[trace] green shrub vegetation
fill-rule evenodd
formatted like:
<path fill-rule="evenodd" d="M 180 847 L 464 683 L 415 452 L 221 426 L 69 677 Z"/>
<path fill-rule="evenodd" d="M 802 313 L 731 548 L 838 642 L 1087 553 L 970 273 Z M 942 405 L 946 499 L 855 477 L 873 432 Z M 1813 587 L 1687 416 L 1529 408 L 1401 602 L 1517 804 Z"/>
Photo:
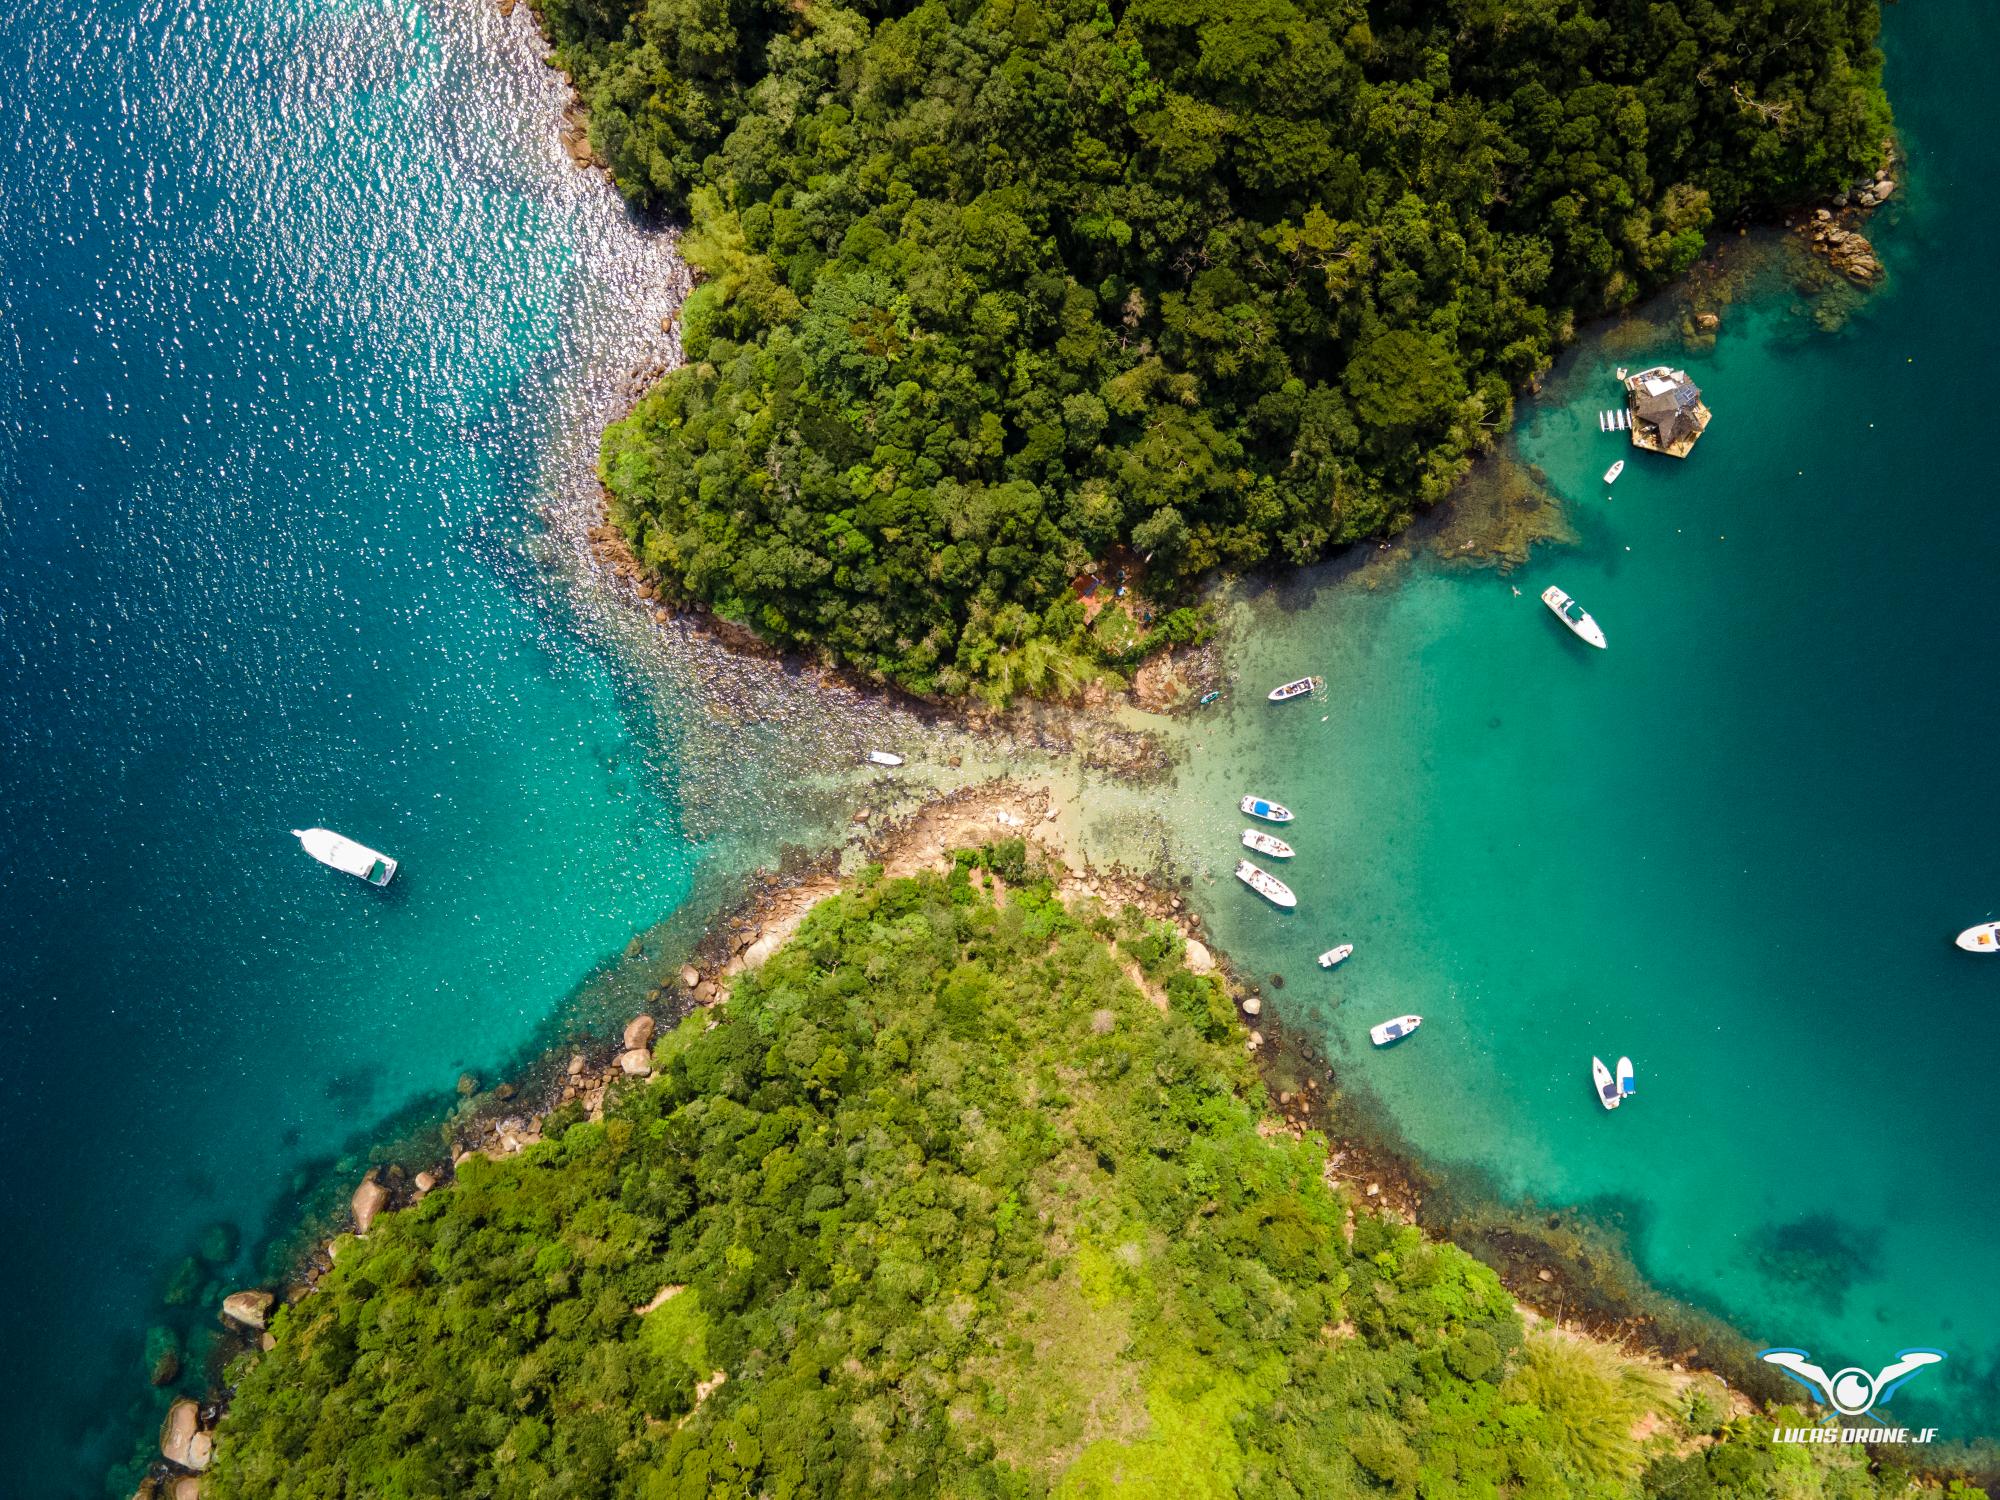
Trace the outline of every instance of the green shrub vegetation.
<path fill-rule="evenodd" d="M 1438 498 L 1510 422 L 1513 393 L 1542 374 L 1578 318 L 1623 305 L 1690 265 L 1712 227 L 1838 189 L 1878 157 L 1887 117 L 1873 0 L 753 0 L 535 0 L 590 109 L 592 135 L 628 195 L 687 218 L 684 253 L 704 276 L 682 319 L 686 362 L 607 435 L 602 460 L 616 519 L 664 582 L 783 643 L 808 643 L 921 692 L 1063 692 L 1103 663 L 1069 590 L 1080 570 L 1120 541 L 1150 559 L 1147 589 L 1169 603 L 1206 569 L 1315 558 L 1334 545 L 1397 526 Z"/>
<path fill-rule="evenodd" d="M 830 901 L 716 1013 L 698 1013 L 658 1042 L 656 1077 L 618 1091 L 601 1121 L 578 1120 L 511 1159 L 465 1161 L 455 1183 L 346 1242 L 318 1289 L 274 1319 L 275 1348 L 240 1362 L 204 1500 L 773 1496 L 1492 1496 L 1859 1497 L 1891 1493 L 1854 1458 L 1768 1443 L 1769 1422 L 1733 1419 L 1710 1391 L 1682 1390 L 1604 1350 L 1524 1327 L 1496 1276 L 1464 1254 L 1355 1207 L 1325 1183 L 1319 1140 L 1259 1132 L 1262 1094 L 1218 981 L 1180 968 L 1177 943 L 1135 913 L 1072 912 L 1023 866 L 1018 845 L 993 852 L 1011 889 L 996 902 L 980 862 L 963 855 L 950 876 L 861 881 Z M 1126 977 L 1136 964 L 1168 1000 L 1158 1009 Z"/>

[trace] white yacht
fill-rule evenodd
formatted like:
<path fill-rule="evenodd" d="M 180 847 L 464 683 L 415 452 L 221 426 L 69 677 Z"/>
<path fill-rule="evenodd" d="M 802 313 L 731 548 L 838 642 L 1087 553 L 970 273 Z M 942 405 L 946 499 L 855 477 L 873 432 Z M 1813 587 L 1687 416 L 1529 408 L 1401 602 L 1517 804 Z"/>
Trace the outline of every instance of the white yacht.
<path fill-rule="evenodd" d="M 1551 585 L 1542 592 L 1541 600 L 1578 638 L 1601 650 L 1607 646 L 1605 634 L 1591 615 L 1583 609 L 1574 599 L 1558 587 Z"/>
<path fill-rule="evenodd" d="M 398 867 L 397 861 L 330 830 L 318 827 L 291 831 L 300 841 L 306 852 L 323 864 L 367 881 L 374 886 L 385 886 L 393 879 Z"/>
<path fill-rule="evenodd" d="M 1591 1060 L 1591 1069 L 1594 1088 L 1604 1108 L 1608 1110 L 1616 1109 L 1622 1101 L 1622 1096 L 1612 1072 L 1599 1057 L 1593 1056 Z"/>
<path fill-rule="evenodd" d="M 1625 468 L 1625 461 L 1621 459 L 1612 464 L 1603 477 L 1604 483 L 1608 485 L 1615 483 Z"/>
<path fill-rule="evenodd" d="M 1386 1046 L 1411 1034 L 1422 1024 L 1422 1017 L 1418 1015 L 1404 1015 L 1371 1027 L 1369 1034 L 1374 1045 L 1378 1047 Z"/>
<path fill-rule="evenodd" d="M 1244 829 L 1241 836 L 1242 845 L 1254 851 L 1278 859 L 1292 859 L 1296 851 L 1287 843 L 1271 834 L 1255 829 Z"/>
<path fill-rule="evenodd" d="M 2000 922 L 1984 922 L 1965 929 L 1955 938 L 1956 946 L 1968 952 L 1990 954 L 2000 951 Z"/>
<path fill-rule="evenodd" d="M 1354 948 L 1352 944 L 1341 944 L 1320 954 L 1317 961 L 1322 969 L 1332 969 L 1352 955 Z"/>
<path fill-rule="evenodd" d="M 1240 860 L 1235 871 L 1237 878 L 1277 906 L 1288 909 L 1297 906 L 1296 897 L 1289 887 L 1248 860 Z"/>
<path fill-rule="evenodd" d="M 1238 806 L 1244 814 L 1275 823 L 1291 822 L 1295 815 L 1287 808 L 1270 800 L 1252 795 L 1245 795 Z"/>
<path fill-rule="evenodd" d="M 1323 685 L 1323 680 L 1316 676 L 1308 676 L 1285 683 L 1270 691 L 1267 696 L 1270 701 L 1282 702 L 1317 692 Z"/>
<path fill-rule="evenodd" d="M 1633 1095 L 1636 1091 L 1634 1066 L 1629 1056 L 1621 1056 L 1618 1060 L 1616 1071 L 1617 1090 L 1621 1101 Z"/>

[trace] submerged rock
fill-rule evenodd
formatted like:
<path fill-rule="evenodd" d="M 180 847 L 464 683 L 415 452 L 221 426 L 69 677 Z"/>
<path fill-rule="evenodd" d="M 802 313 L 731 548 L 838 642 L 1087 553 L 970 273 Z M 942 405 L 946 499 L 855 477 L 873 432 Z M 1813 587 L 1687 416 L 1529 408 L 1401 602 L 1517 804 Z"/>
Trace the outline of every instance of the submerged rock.
<path fill-rule="evenodd" d="M 200 1259 L 213 1266 L 225 1266 L 236 1258 L 241 1242 L 241 1233 L 236 1225 L 227 1221 L 215 1221 L 204 1227 L 198 1239 L 196 1252 Z"/>
<path fill-rule="evenodd" d="M 205 1275 L 201 1262 L 196 1256 L 191 1255 L 184 1258 L 176 1267 L 161 1297 L 167 1307 L 189 1307 L 199 1301 Z"/>
<path fill-rule="evenodd" d="M 156 1325 L 148 1330 L 145 1340 L 144 1357 L 149 1369 L 150 1383 L 158 1389 L 172 1385 L 178 1378 L 182 1368 L 182 1358 L 179 1338 L 172 1328 Z"/>

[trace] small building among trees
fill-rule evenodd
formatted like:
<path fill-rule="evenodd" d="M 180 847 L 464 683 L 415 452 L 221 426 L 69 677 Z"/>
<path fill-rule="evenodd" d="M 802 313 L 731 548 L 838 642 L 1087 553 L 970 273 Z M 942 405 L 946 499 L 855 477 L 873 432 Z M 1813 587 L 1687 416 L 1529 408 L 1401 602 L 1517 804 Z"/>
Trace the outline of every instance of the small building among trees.
<path fill-rule="evenodd" d="M 1699 391 L 1685 371 L 1661 365 L 1634 373 L 1624 380 L 1630 418 L 1631 441 L 1635 446 L 1681 458 L 1686 457 L 1712 417 Z"/>

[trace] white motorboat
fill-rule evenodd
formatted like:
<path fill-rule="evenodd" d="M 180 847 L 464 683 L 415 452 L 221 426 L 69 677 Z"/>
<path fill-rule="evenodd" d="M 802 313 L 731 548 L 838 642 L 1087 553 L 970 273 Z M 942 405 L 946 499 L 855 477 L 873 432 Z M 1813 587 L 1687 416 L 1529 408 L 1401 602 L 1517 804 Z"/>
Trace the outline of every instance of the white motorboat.
<path fill-rule="evenodd" d="M 1295 815 L 1287 808 L 1270 800 L 1252 795 L 1245 795 L 1238 806 L 1244 814 L 1275 823 L 1291 822 Z"/>
<path fill-rule="evenodd" d="M 1289 887 L 1248 860 L 1241 860 L 1234 871 L 1238 879 L 1276 905 L 1288 909 L 1297 906 L 1296 897 Z"/>
<path fill-rule="evenodd" d="M 1254 851 L 1278 859 L 1292 859 L 1296 852 L 1288 843 L 1268 833 L 1255 829 L 1244 829 L 1241 836 L 1242 845 Z"/>
<path fill-rule="evenodd" d="M 1615 483 L 1625 468 L 1625 461 L 1621 459 L 1612 464 L 1603 477 L 1604 483 L 1608 485 Z"/>
<path fill-rule="evenodd" d="M 869 750 L 866 757 L 868 763 L 875 766 L 889 768 L 901 767 L 904 763 L 904 758 L 896 754 L 880 750 Z"/>
<path fill-rule="evenodd" d="M 1310 694 L 1320 689 L 1323 685 L 1323 680 L 1316 676 L 1308 676 L 1285 683 L 1269 692 L 1268 699 L 1274 702 L 1282 702 Z"/>
<path fill-rule="evenodd" d="M 1986 922 L 1972 926 L 1959 933 L 1955 940 L 1956 946 L 1968 952 L 1992 954 L 2000 950 L 2000 922 Z"/>
<path fill-rule="evenodd" d="M 1378 1047 L 1386 1046 L 1411 1034 L 1422 1024 L 1422 1017 L 1418 1015 L 1404 1015 L 1371 1027 L 1369 1034 L 1374 1045 Z"/>
<path fill-rule="evenodd" d="M 1623 1100 L 1612 1072 L 1599 1057 L 1592 1056 L 1591 1069 L 1594 1088 L 1604 1108 L 1608 1110 L 1616 1109 Z"/>
<path fill-rule="evenodd" d="M 1542 592 L 1541 600 L 1578 638 L 1601 650 L 1607 646 L 1606 637 L 1594 618 L 1561 589 L 1552 584 Z"/>
<path fill-rule="evenodd" d="M 1352 955 L 1354 948 L 1352 944 L 1341 944 L 1320 954 L 1317 961 L 1322 969 L 1332 969 Z"/>
<path fill-rule="evenodd" d="M 1622 1055 L 1618 1061 L 1616 1069 L 1617 1090 L 1621 1101 L 1633 1095 L 1636 1091 L 1634 1067 L 1630 1058 Z"/>
<path fill-rule="evenodd" d="M 379 886 L 385 886 L 393 879 L 398 867 L 397 861 L 330 830 L 315 827 L 304 830 L 292 830 L 308 854 L 321 863 Z"/>

